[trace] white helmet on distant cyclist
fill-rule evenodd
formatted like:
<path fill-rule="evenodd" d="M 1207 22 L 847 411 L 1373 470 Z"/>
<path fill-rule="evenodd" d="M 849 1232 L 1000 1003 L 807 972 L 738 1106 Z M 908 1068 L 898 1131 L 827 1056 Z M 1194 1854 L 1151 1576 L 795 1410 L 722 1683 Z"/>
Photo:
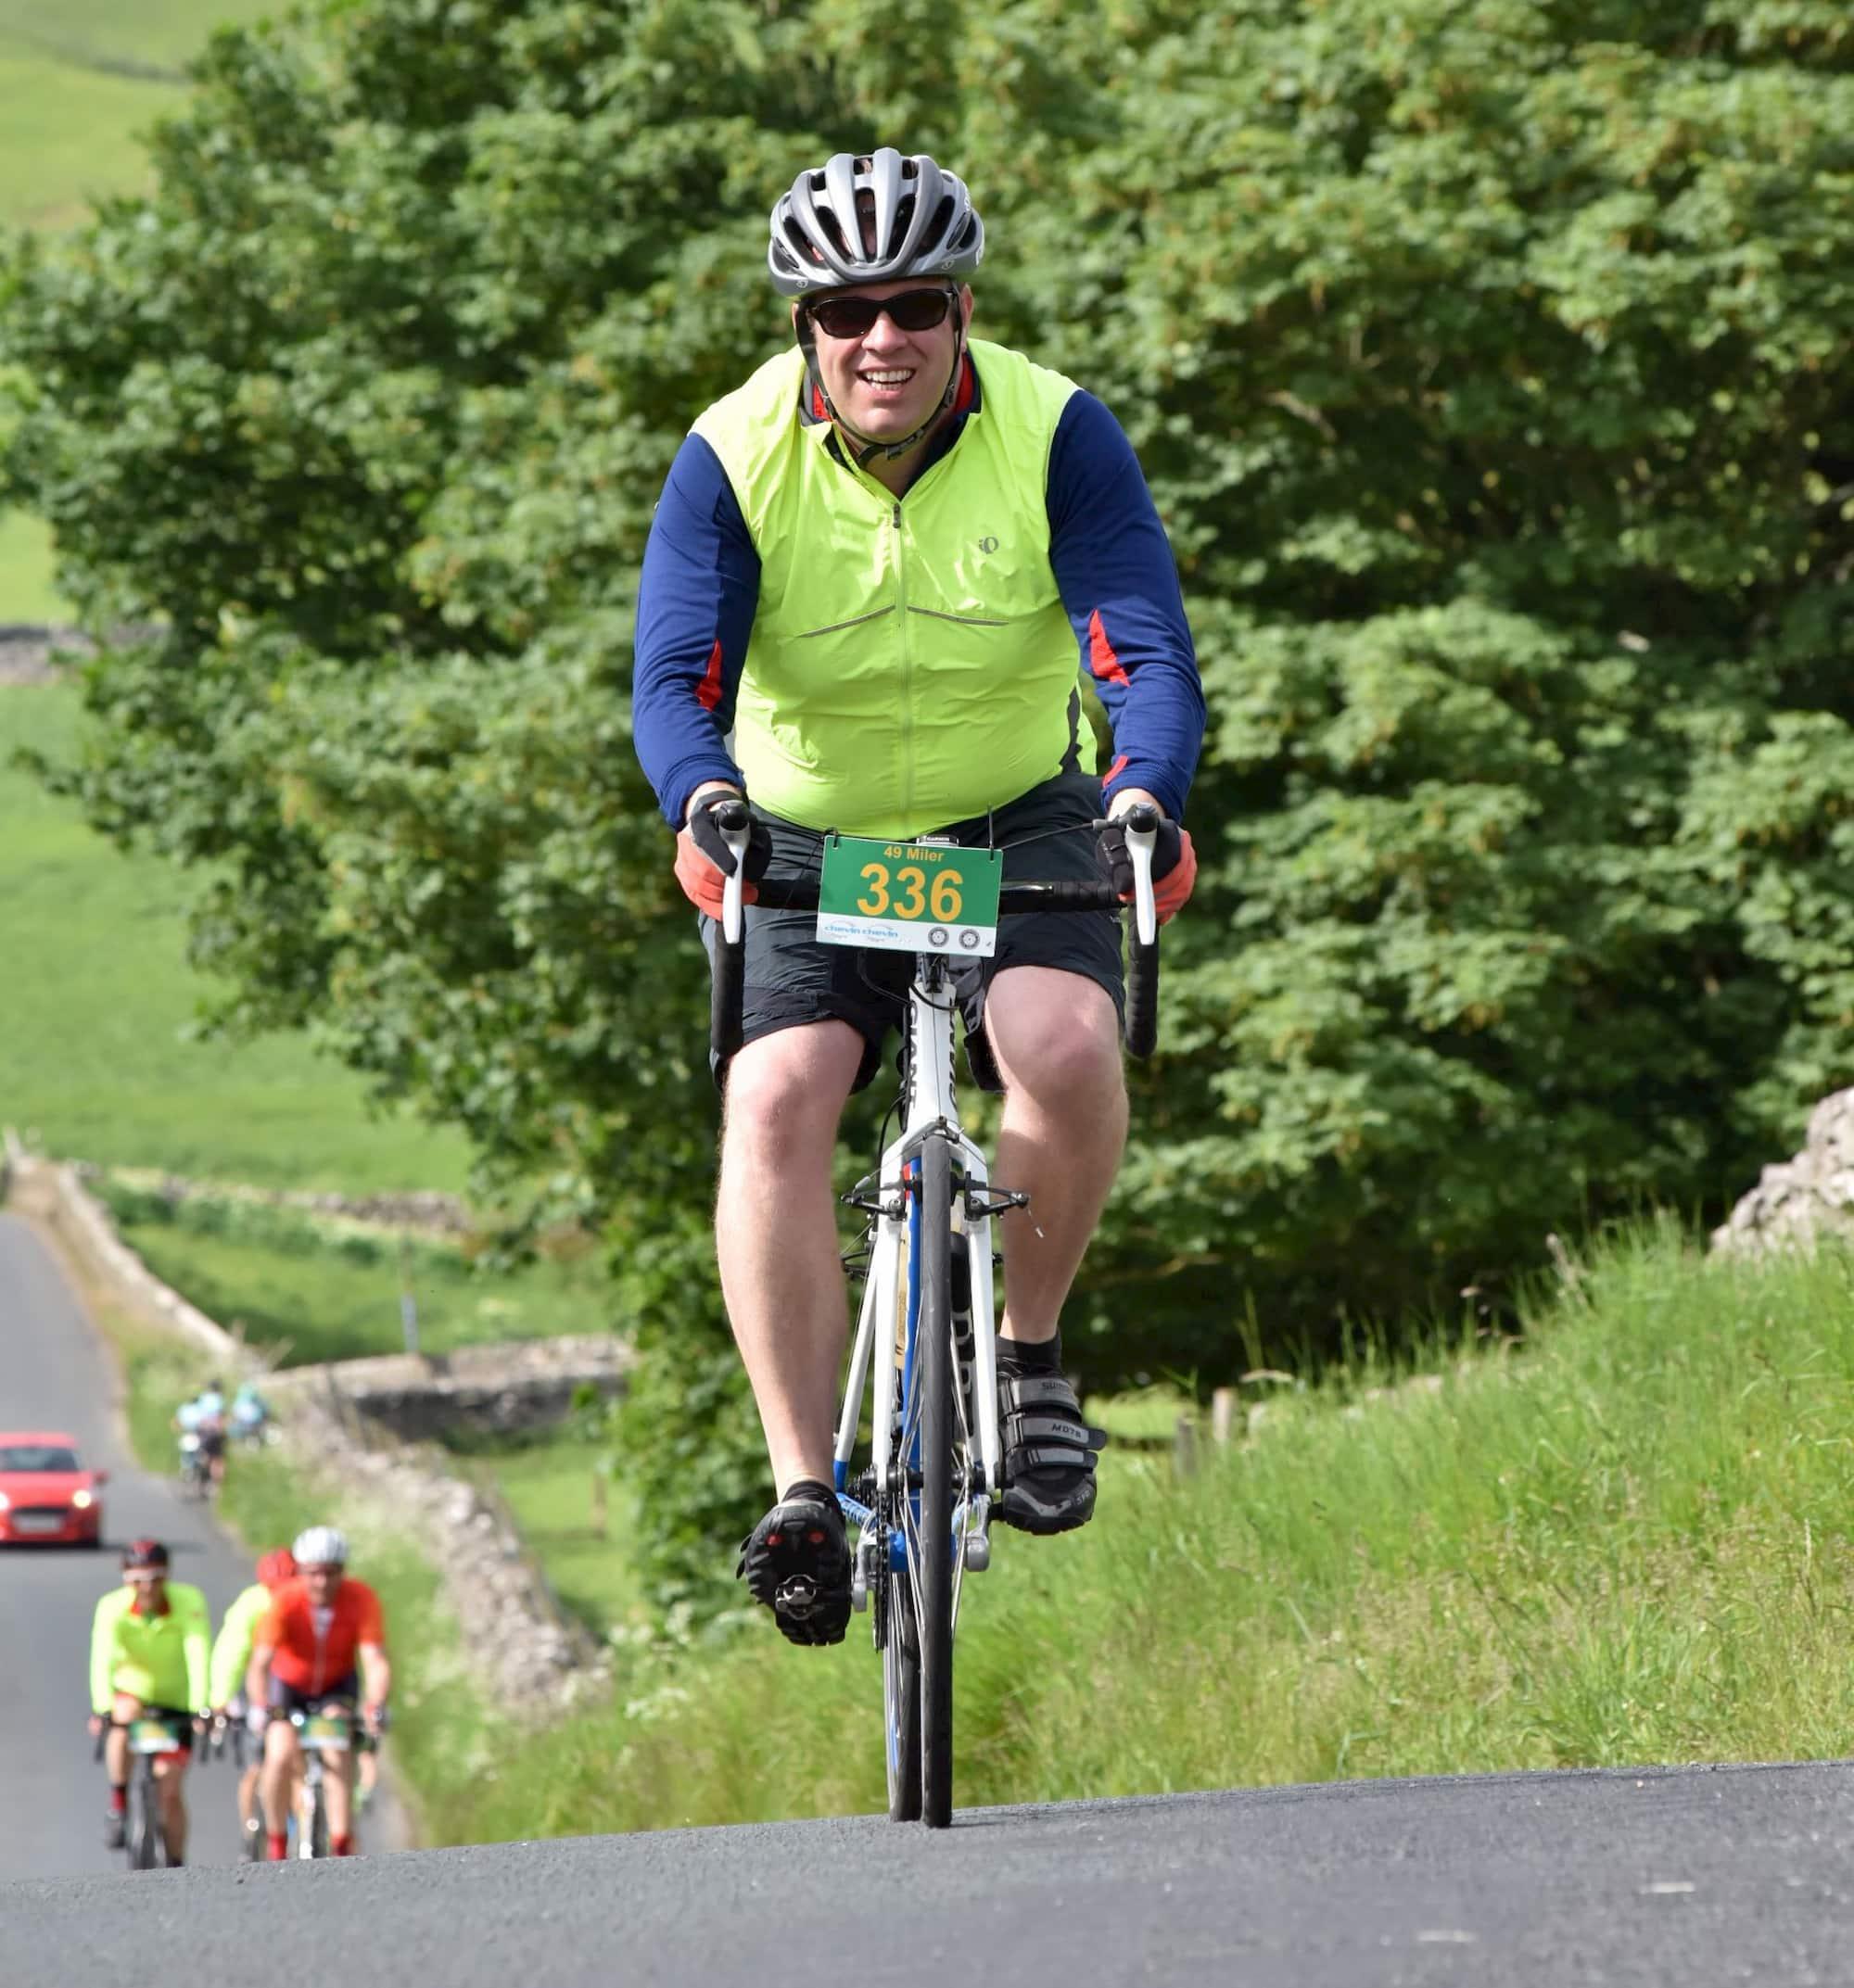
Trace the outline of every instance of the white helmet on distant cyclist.
<path fill-rule="evenodd" d="M 292 1551 L 299 1568 L 319 1565 L 345 1566 L 349 1557 L 349 1544 L 344 1535 L 332 1526 L 314 1526 L 304 1530 L 295 1540 Z"/>

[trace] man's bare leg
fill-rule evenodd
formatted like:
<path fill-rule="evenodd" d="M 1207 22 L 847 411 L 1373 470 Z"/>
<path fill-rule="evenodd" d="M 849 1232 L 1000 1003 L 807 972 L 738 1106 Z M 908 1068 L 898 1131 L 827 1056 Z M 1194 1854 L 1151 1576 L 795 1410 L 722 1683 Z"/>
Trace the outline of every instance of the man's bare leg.
<path fill-rule="evenodd" d="M 1001 970 L 986 994 L 985 1029 L 1006 1091 L 997 1146 L 995 1178 L 1004 1187 L 1031 1195 L 1030 1209 L 1010 1212 L 1001 1220 L 1006 1299 L 1000 1335 L 1031 1345 L 1047 1342 L 1058 1329 L 1060 1313 L 1101 1213 L 1120 1163 L 1128 1120 L 1117 1015 L 1111 998 L 1091 979 L 1055 969 L 1029 966 Z"/>
<path fill-rule="evenodd" d="M 778 1496 L 801 1477 L 830 1484 L 834 1414 L 848 1328 L 846 1296 L 832 1180 L 837 1127 L 863 1054 L 863 1037 L 844 1021 L 828 1020 L 780 1031 L 743 1047 L 730 1065 L 717 1204 L 717 1247 L 726 1307 L 757 1401 Z"/>

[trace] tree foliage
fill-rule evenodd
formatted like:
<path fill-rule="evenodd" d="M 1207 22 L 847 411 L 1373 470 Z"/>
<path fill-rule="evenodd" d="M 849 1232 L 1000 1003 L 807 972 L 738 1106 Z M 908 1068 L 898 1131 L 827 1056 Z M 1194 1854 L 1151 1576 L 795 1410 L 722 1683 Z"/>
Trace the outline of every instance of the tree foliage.
<path fill-rule="evenodd" d="M 1258 1350 L 1326 1342 L 1333 1319 L 1497 1283 L 1536 1258 L 1544 1234 L 1646 1199 L 1716 1206 L 1854 1065 L 1854 28 L 1834 0 L 1414 0 L 963 4 L 959 0 L 349 0 L 314 21 L 215 40 L 192 109 L 157 135 L 159 186 L 57 247 L 20 247 L 6 277 L 3 345 L 27 381 L 6 483 L 57 525 L 67 589 L 98 626 L 156 621 L 159 637 L 101 657 L 88 677 L 99 741 L 71 779 L 102 826 L 212 869 L 196 928 L 199 956 L 236 983 L 235 1023 L 310 1025 L 385 1089 L 468 1130 L 492 1179 L 548 1183 L 547 1205 L 609 1224 L 626 1302 L 664 1352 L 710 1373 L 719 1314 L 705 1234 L 714 1112 L 702 1055 L 701 962 L 628 736 L 629 614 L 653 500 L 688 421 L 786 336 L 761 264 L 766 210 L 800 163 L 889 138 L 958 162 L 989 221 L 980 324 L 1100 392 L 1133 434 L 1179 555 L 1213 717 L 1191 815 L 1204 880 L 1170 940 L 1162 1056 L 1137 1083 L 1135 1146 L 1066 1334 L 1097 1381 L 1164 1365 L 1219 1379 Z M 741 1404 L 704 1380 L 682 1464 Z M 665 1572 L 691 1571 L 721 1516 L 681 1532 Z M 740 1497 L 739 1470 L 706 1482 L 705 1513 Z"/>

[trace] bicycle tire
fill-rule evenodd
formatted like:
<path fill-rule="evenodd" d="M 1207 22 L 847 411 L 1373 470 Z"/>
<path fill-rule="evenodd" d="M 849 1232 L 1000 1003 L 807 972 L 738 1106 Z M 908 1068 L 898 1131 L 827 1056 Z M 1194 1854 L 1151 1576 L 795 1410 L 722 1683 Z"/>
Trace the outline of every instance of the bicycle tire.
<path fill-rule="evenodd" d="M 128 1838 L 129 1865 L 132 1869 L 150 1869 L 158 1868 L 165 1859 L 159 1814 L 159 1801 L 151 1774 L 145 1768 L 132 1780 L 131 1796 L 132 1810 Z"/>
<path fill-rule="evenodd" d="M 916 1370 L 921 1393 L 921 1437 L 920 1566 L 921 1818 L 929 1828 L 946 1828 L 951 1820 L 953 1762 L 953 1696 L 952 1468 L 955 1430 L 953 1409 L 954 1369 L 951 1299 L 951 1152 L 947 1140 L 934 1134 L 922 1145 L 920 1179 L 919 1260 L 921 1297 L 917 1325 Z"/>
<path fill-rule="evenodd" d="M 320 1778 L 313 1783 L 307 1855 L 313 1859 L 325 1859 L 330 1855 L 324 1792 Z"/>
<path fill-rule="evenodd" d="M 910 1581 L 905 1574 L 891 1573 L 887 1577 L 886 1617 L 883 1653 L 888 1801 L 891 1821 L 919 1821 L 921 1812 L 921 1676 Z"/>

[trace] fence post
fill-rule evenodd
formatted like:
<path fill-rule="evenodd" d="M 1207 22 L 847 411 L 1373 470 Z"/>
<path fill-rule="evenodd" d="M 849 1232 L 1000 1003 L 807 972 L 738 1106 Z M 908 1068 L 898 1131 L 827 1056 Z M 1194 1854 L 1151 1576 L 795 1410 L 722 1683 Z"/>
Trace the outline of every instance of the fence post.
<path fill-rule="evenodd" d="M 1212 1399 L 1211 1434 L 1215 1444 L 1222 1448 L 1229 1442 L 1234 1425 L 1238 1398 L 1237 1388 L 1225 1387 L 1214 1389 Z"/>
<path fill-rule="evenodd" d="M 1175 1435 L 1175 1464 L 1177 1475 L 1182 1478 L 1189 1478 L 1196 1474 L 1198 1461 L 1197 1450 L 1198 1427 L 1195 1414 L 1182 1412 L 1177 1418 Z"/>

